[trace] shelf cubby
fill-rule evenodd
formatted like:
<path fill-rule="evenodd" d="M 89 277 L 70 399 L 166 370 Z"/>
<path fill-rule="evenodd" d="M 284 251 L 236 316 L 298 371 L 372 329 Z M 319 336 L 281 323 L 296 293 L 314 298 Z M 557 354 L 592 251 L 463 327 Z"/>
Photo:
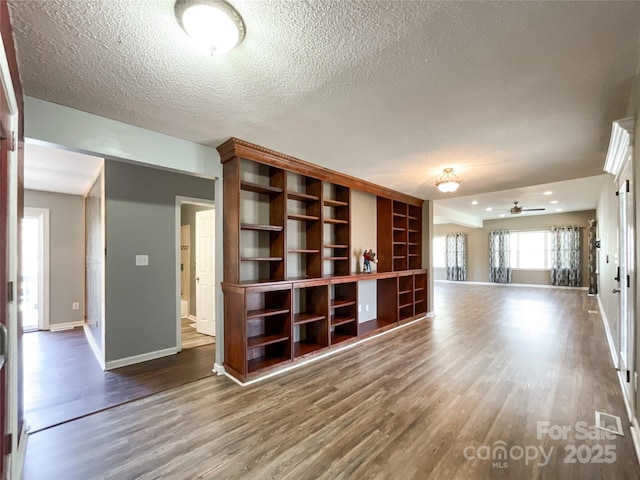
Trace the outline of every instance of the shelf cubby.
<path fill-rule="evenodd" d="M 331 345 L 334 345 L 358 336 L 357 309 L 357 284 L 355 281 L 341 282 L 331 282 L 330 319 Z"/>
<path fill-rule="evenodd" d="M 325 280 L 324 283 L 297 286 L 294 291 L 293 339 L 293 357 L 296 358 L 329 347 L 329 329 L 328 325 L 329 313 L 329 283 Z"/>
<path fill-rule="evenodd" d="M 324 246 L 323 257 L 323 275 L 350 275 L 350 269 L 349 253 L 351 240 L 350 225 L 350 188 L 324 181 L 323 192 L 323 208 L 322 212 L 323 226 L 323 242 Z"/>
<path fill-rule="evenodd" d="M 321 221 L 322 209 L 322 181 L 314 178 L 289 172 L 287 178 L 287 278 L 316 278 L 321 276 L 322 256 L 322 225 Z"/>
<path fill-rule="evenodd" d="M 245 299 L 245 305 L 246 357 L 247 361 L 246 372 L 249 374 L 270 366 L 274 362 L 279 363 L 284 361 L 291 360 L 291 286 L 277 288 L 259 287 L 246 290 Z"/>

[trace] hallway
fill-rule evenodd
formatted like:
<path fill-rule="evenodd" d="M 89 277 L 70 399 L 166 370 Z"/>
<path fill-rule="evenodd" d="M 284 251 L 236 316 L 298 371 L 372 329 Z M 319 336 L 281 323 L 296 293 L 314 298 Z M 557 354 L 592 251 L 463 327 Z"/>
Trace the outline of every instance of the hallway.
<path fill-rule="evenodd" d="M 223 377 L 211 377 L 39 432 L 29 438 L 24 479 L 233 479 L 471 479 L 637 479 L 639 471 L 620 390 L 610 358 L 604 330 L 595 300 L 582 291 L 457 284 L 436 284 L 436 315 L 312 364 L 244 388 Z M 592 426 L 596 410 L 622 417 L 625 435 L 602 439 L 602 432 L 591 429 L 600 439 L 582 439 L 576 426 L 581 420 Z M 481 447 L 492 448 L 504 441 L 510 457 L 498 463 L 484 459 Z M 537 422 L 567 429 L 566 438 L 554 439 Z M 587 449 L 589 461 L 571 463 L 571 448 Z M 597 451 L 605 448 L 615 456 L 611 462 L 598 462 Z M 516 447 L 536 449 L 536 457 L 518 458 Z"/>

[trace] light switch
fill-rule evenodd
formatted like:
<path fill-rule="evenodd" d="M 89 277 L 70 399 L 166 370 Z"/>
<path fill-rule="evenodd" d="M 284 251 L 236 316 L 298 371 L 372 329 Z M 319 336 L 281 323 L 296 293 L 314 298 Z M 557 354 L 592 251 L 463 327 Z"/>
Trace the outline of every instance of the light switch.
<path fill-rule="evenodd" d="M 136 266 L 148 266 L 149 264 L 149 256 L 147 255 L 136 255 Z"/>

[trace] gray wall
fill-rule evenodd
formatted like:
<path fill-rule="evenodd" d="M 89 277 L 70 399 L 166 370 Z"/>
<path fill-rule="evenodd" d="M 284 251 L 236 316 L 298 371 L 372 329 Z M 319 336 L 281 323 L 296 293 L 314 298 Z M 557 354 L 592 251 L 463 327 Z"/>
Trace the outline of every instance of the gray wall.
<path fill-rule="evenodd" d="M 189 204 L 183 204 L 181 207 L 181 225 L 190 225 L 190 261 L 191 265 L 190 288 L 189 311 L 190 315 L 196 315 L 196 283 L 195 279 L 196 267 L 196 251 L 195 247 L 196 241 L 196 212 L 211 209 L 211 207 Z"/>
<path fill-rule="evenodd" d="M 49 253 L 50 265 L 49 325 L 71 322 L 80 322 L 84 320 L 84 203 L 83 196 L 29 190 L 25 190 L 24 199 L 25 207 L 45 208 L 49 209 L 50 237 Z M 80 302 L 80 309 L 74 311 L 71 305 L 75 302 Z"/>
<path fill-rule="evenodd" d="M 214 181 L 187 175 L 113 161 L 107 161 L 105 165 L 106 227 L 106 362 L 175 347 L 176 343 L 176 301 L 177 297 L 176 270 L 176 245 L 175 196 L 182 196 L 214 200 Z M 141 268 L 135 265 L 136 254 L 149 254 L 149 265 Z"/>
<path fill-rule="evenodd" d="M 488 264 L 489 242 L 489 231 L 501 229 L 512 230 L 524 230 L 547 229 L 554 226 L 579 225 L 583 227 L 582 234 L 582 286 L 588 286 L 588 220 L 596 217 L 596 211 L 590 211 L 559 213 L 555 214 L 505 218 L 485 221 L 483 228 L 472 228 L 448 224 L 434 225 L 434 236 L 458 232 L 468 234 L 467 281 L 489 282 Z M 525 270 L 513 270 L 512 277 L 512 283 L 550 285 L 549 271 Z M 439 268 L 434 270 L 434 279 L 439 280 L 447 279 L 445 269 Z"/>

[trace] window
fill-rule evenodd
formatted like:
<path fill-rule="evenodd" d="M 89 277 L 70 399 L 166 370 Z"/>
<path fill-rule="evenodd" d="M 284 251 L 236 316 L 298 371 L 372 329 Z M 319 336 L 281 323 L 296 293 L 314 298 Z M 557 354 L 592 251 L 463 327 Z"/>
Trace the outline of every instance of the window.
<path fill-rule="evenodd" d="M 433 236 L 433 268 L 446 268 L 446 236 Z"/>
<path fill-rule="evenodd" d="M 511 268 L 518 269 L 543 269 L 547 270 L 551 268 L 551 246 L 552 240 L 550 231 L 530 231 L 516 232 L 512 231 L 510 234 L 510 260 Z"/>

